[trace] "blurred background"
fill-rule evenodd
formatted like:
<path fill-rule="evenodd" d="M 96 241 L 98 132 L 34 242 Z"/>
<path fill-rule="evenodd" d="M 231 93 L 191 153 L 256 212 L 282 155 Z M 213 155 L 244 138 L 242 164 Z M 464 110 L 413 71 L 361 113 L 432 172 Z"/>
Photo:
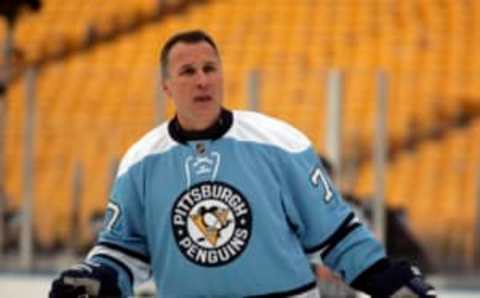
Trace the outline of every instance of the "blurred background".
<path fill-rule="evenodd" d="M 418 263 L 445 297 L 480 297 L 480 0 L 118 0 L 114 1 L 0 0 L 0 297 L 45 297 L 53 275 L 80 260 L 92 245 L 102 221 L 112 179 L 120 159 L 130 145 L 155 125 L 173 116 L 172 104 L 162 94 L 159 83 L 159 51 L 168 37 L 181 30 L 202 29 L 210 33 L 219 46 L 224 64 L 226 103 L 228 108 L 257 110 L 288 121 L 307 134 L 315 144 L 320 156 L 330 163 L 333 177 L 345 197 L 365 219 L 391 255 Z M 354 296 L 350 291 L 321 266 L 316 269 L 325 297 Z M 155 291 L 149 287 L 143 293 Z"/>

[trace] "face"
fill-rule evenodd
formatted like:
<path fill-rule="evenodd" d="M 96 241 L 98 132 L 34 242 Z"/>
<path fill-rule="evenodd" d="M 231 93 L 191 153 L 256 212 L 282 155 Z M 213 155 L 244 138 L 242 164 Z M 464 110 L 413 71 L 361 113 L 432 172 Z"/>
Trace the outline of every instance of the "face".
<path fill-rule="evenodd" d="M 177 116 L 181 126 L 187 130 L 200 130 L 210 127 L 220 114 L 223 97 L 223 76 L 220 59 L 214 49 L 207 42 L 191 43 L 193 44 L 180 42 L 173 46 L 169 54 L 168 72 L 168 76 L 163 79 L 163 87 L 164 91 L 173 101 L 176 107 Z"/>

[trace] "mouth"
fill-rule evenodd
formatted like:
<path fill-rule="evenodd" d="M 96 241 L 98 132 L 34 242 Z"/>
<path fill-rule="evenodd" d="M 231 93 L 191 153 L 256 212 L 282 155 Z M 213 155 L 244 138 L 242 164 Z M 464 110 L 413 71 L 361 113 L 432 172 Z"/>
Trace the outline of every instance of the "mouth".
<path fill-rule="evenodd" d="M 209 102 L 210 101 L 214 99 L 209 95 L 201 95 L 199 96 L 195 96 L 194 98 L 194 102 L 201 103 Z"/>

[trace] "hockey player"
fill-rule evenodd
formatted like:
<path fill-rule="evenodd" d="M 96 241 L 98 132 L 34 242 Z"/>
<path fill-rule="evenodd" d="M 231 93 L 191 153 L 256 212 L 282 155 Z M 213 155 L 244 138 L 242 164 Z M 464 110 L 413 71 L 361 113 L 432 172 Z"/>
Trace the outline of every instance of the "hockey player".
<path fill-rule="evenodd" d="M 309 266 L 309 256 L 320 254 L 327 265 L 355 288 L 377 297 L 387 297 L 406 286 L 422 297 L 436 297 L 433 288 L 425 283 L 420 272 L 408 264 L 388 259 L 382 247 L 358 221 L 325 174 L 310 141 L 300 132 L 286 123 L 258 113 L 226 110 L 223 106 L 223 76 L 220 56 L 214 41 L 201 30 L 178 33 L 167 41 L 161 53 L 161 61 L 164 91 L 174 101 L 177 116 L 148 133 L 129 149 L 121 162 L 108 205 L 105 226 L 97 242 L 83 263 L 63 272 L 53 283 L 50 298 L 75 297 L 84 293 L 92 296 L 127 297 L 132 295 L 134 285 L 148 279 L 152 274 L 160 297 L 318 297 L 315 278 Z"/>

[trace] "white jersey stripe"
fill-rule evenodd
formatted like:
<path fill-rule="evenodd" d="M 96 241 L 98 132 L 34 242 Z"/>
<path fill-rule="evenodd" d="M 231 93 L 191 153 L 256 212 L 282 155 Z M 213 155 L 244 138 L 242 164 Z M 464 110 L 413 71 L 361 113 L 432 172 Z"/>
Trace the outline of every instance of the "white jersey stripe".
<path fill-rule="evenodd" d="M 141 161 L 146 157 L 150 155 L 163 153 L 169 150 L 173 147 L 178 144 L 170 136 L 168 132 L 168 122 L 166 122 L 154 129 L 149 132 L 130 148 L 122 160 L 117 173 L 117 177 L 119 177 L 128 171 L 130 167 Z"/>
<path fill-rule="evenodd" d="M 304 151 L 311 146 L 311 142 L 305 135 L 295 128 L 287 123 L 259 113 L 247 111 L 234 111 L 234 120 L 232 128 L 227 133 L 225 136 L 240 141 L 252 142 L 274 146 L 286 151 L 293 153 L 299 153 Z"/>
<path fill-rule="evenodd" d="M 248 111 L 233 111 L 233 122 L 232 126 L 225 136 L 239 141 L 252 142 L 274 146 L 286 151 L 293 153 L 299 153 L 305 150 L 311 146 L 311 142 L 305 135 L 295 128 L 287 123 L 259 113 Z M 178 144 L 170 135 L 168 131 L 168 126 L 169 122 L 165 122 L 149 132 L 130 148 L 122 160 L 117 173 L 117 178 L 127 172 L 130 167 L 141 161 L 147 156 L 166 152 Z"/>

